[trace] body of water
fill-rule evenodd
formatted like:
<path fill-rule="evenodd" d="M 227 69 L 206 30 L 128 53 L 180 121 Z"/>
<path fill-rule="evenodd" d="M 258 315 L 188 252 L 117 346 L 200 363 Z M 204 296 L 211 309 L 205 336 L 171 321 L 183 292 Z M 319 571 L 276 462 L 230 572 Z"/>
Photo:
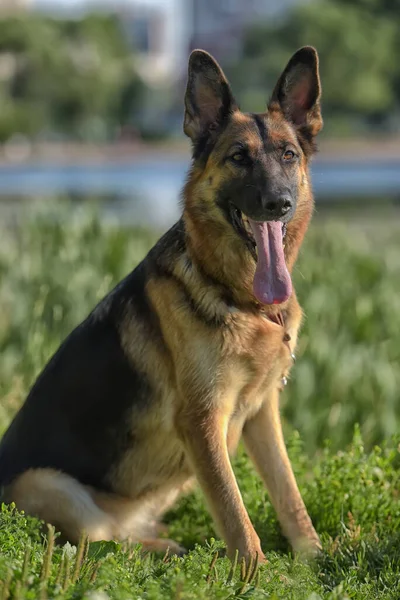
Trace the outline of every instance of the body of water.
<path fill-rule="evenodd" d="M 0 167 L 0 201 L 16 210 L 20 201 L 25 205 L 31 199 L 71 196 L 78 199 L 97 196 L 104 199 L 103 207 L 122 219 L 127 219 L 145 224 L 151 223 L 163 227 L 173 222 L 179 214 L 179 196 L 188 168 L 188 162 L 183 159 L 156 159 L 101 163 L 96 165 L 80 164 L 66 165 L 49 163 L 25 164 Z M 312 180 L 318 206 L 348 201 L 355 202 L 378 201 L 382 198 L 397 201 L 400 197 L 400 161 L 343 161 L 315 160 L 312 167 Z"/>

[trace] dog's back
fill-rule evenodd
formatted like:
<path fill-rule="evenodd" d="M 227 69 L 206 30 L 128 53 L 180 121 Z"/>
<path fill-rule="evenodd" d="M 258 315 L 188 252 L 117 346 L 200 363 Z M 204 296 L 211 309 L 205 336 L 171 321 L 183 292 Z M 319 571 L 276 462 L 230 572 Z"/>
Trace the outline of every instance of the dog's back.
<path fill-rule="evenodd" d="M 117 460 L 125 445 L 131 442 L 126 424 L 127 414 L 134 404 L 140 404 L 149 400 L 148 382 L 143 374 L 139 375 L 122 350 L 119 332 L 119 322 L 126 309 L 127 297 L 131 306 L 140 307 L 139 299 L 144 294 L 141 264 L 116 290 L 103 300 L 87 319 L 70 334 L 50 361 L 34 385 L 25 403 L 1 441 L 0 450 L 0 485 L 5 485 L 26 469 L 49 467 L 68 473 L 83 483 L 101 489 L 110 489 L 106 477 L 113 462 Z"/>

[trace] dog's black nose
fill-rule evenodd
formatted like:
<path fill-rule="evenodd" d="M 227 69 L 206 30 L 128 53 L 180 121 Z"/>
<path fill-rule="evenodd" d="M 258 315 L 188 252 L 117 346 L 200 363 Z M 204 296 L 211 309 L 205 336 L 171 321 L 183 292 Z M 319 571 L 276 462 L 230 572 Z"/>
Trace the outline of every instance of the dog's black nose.
<path fill-rule="evenodd" d="M 278 218 L 282 217 L 288 213 L 293 207 L 293 203 L 289 196 L 282 196 L 274 199 L 268 198 L 264 206 L 266 210 L 270 213 L 271 217 Z"/>

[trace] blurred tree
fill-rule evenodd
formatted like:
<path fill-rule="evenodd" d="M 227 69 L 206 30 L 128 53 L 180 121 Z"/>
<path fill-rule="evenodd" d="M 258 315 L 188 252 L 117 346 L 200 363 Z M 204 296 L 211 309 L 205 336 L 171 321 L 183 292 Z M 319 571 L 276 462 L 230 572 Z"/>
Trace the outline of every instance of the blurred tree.
<path fill-rule="evenodd" d="M 256 99 L 259 109 L 265 106 L 266 96 L 261 96 L 261 89 L 270 92 L 285 62 L 296 49 L 303 45 L 313 45 L 319 51 L 323 84 L 323 96 L 324 114 L 328 132 L 337 131 L 339 122 L 355 128 L 360 122 L 370 126 L 383 123 L 388 114 L 399 108 L 400 102 L 400 0 L 315 0 L 304 4 L 297 5 L 278 26 L 263 24 L 251 28 L 245 36 L 242 60 L 232 68 L 232 75 L 239 89 L 247 89 L 242 98 L 245 102 L 251 96 Z"/>
<path fill-rule="evenodd" d="M 130 120 L 141 104 L 145 86 L 136 73 L 132 54 L 125 41 L 116 18 L 106 15 L 87 15 L 81 20 L 58 20 L 30 14 L 0 20 L 0 100 L 3 108 L 0 114 L 0 140 L 5 140 L 14 132 L 32 135 L 42 133 L 63 135 L 74 138 L 99 139 L 110 137 L 116 128 Z"/>

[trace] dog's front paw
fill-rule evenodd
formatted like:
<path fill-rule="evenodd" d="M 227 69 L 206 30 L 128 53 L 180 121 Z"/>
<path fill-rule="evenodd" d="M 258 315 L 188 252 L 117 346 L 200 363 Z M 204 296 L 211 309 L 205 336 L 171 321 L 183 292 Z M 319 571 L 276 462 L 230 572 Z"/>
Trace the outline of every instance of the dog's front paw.
<path fill-rule="evenodd" d="M 142 550 L 146 552 L 165 553 L 171 555 L 184 556 L 187 552 L 186 548 L 181 546 L 173 540 L 161 538 L 152 539 L 141 541 Z"/>
<path fill-rule="evenodd" d="M 240 562 L 244 559 L 247 566 L 257 563 L 260 564 L 265 564 L 267 561 L 263 552 L 260 545 L 244 545 L 240 547 L 233 550 L 229 548 L 227 554 L 229 558 L 233 561 L 238 560 L 236 561 Z"/>
<path fill-rule="evenodd" d="M 320 554 L 322 550 L 322 546 L 319 538 L 315 530 L 311 534 L 298 537 L 292 543 L 293 550 L 298 553 L 303 557 L 308 559 L 311 558 L 316 558 Z"/>

